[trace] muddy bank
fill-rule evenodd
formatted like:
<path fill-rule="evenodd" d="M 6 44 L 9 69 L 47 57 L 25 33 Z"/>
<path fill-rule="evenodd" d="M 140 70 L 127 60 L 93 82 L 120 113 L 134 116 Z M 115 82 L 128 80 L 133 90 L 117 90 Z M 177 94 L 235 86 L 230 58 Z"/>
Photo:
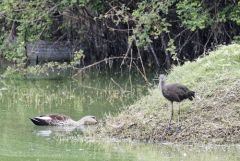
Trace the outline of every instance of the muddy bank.
<path fill-rule="evenodd" d="M 192 143 L 209 143 L 224 144 L 233 143 L 235 144 L 240 143 L 240 55 L 239 51 L 240 47 L 239 45 L 231 45 L 226 47 L 222 47 L 213 54 L 194 63 L 190 63 L 175 69 L 172 72 L 168 77 L 170 82 L 180 82 L 187 85 L 196 92 L 196 98 L 191 102 L 187 100 L 180 104 L 181 112 L 180 122 L 178 124 L 177 117 L 178 103 L 174 104 L 175 113 L 171 128 L 168 128 L 168 121 L 170 117 L 170 103 L 162 95 L 159 88 L 152 89 L 152 90 L 148 96 L 146 96 L 131 106 L 126 108 L 116 116 L 107 116 L 99 125 L 96 132 L 99 137 L 107 137 L 121 139 L 127 139 L 148 142 L 169 142 Z"/>
<path fill-rule="evenodd" d="M 193 107 L 187 111 L 182 112 L 179 124 L 177 120 L 177 114 L 170 128 L 168 128 L 168 120 L 162 116 L 162 113 L 166 113 L 170 114 L 170 110 L 165 107 L 158 109 L 158 112 L 151 113 L 150 115 L 141 109 L 128 107 L 130 108 L 119 115 L 120 116 L 106 118 L 101 124 L 98 129 L 98 135 L 106 135 L 110 137 L 115 137 L 119 139 L 125 139 L 138 140 L 146 142 L 171 142 L 194 143 L 215 143 L 219 144 L 232 143 L 240 143 L 240 94 L 240 80 L 237 80 L 231 87 L 230 91 L 220 90 L 206 100 L 198 99 L 193 102 Z M 164 105 L 168 107 L 168 104 Z"/>

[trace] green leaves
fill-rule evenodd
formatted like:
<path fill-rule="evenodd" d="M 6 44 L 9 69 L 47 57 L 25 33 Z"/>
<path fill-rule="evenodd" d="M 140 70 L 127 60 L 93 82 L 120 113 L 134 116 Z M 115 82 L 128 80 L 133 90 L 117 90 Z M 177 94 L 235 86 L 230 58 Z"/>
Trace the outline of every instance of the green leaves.
<path fill-rule="evenodd" d="M 176 60 L 177 59 L 176 46 L 174 44 L 174 40 L 172 39 L 170 39 L 168 43 L 168 45 L 166 51 L 167 51 L 174 57 L 172 58 Z"/>
<path fill-rule="evenodd" d="M 240 24 L 240 2 L 238 2 L 238 4 L 233 7 L 232 12 L 231 11 L 229 18 L 230 16 L 230 20 L 235 21 L 239 26 Z"/>
<path fill-rule="evenodd" d="M 168 27 L 171 26 L 167 21 L 164 15 L 168 13 L 168 7 L 172 5 L 169 3 L 174 1 L 163 2 L 160 2 L 156 0 L 152 0 L 151 2 L 147 1 L 143 1 L 139 4 L 137 9 L 133 11 L 132 16 L 132 18 L 136 25 L 133 29 L 133 32 L 132 39 L 135 39 L 137 46 L 146 46 L 151 43 L 153 39 L 157 38 L 162 32 L 168 32 Z"/>
<path fill-rule="evenodd" d="M 74 5 L 83 5 L 87 3 L 89 1 L 87 0 L 61 0 L 61 4 L 64 6 L 69 5 L 73 6 Z"/>
<path fill-rule="evenodd" d="M 71 62 L 71 65 L 77 65 L 81 63 L 81 59 L 82 61 L 85 57 L 84 52 L 83 54 L 83 50 L 79 50 L 79 51 L 74 52 L 74 56 Z"/>
<path fill-rule="evenodd" d="M 5 29 L 0 32 L 8 33 L 3 37 L 2 41 L 6 41 L 1 43 L 0 47 L 4 52 L 5 57 L 10 61 L 21 62 L 25 59 L 25 45 L 29 42 L 48 38 L 51 32 L 49 27 L 52 22 L 50 18 L 51 15 L 54 10 L 52 8 L 52 4 L 45 1 L 35 0 L 36 1 L 31 0 L 27 2 L 25 1 L 12 0 L 10 1 L 4 1 L 0 3 L 0 9 L 4 15 L 3 17 L 0 17 L 0 21 L 4 21 L 8 24 Z M 10 35 L 14 37 L 15 40 L 10 43 L 12 44 L 7 44 L 8 38 Z"/>
<path fill-rule="evenodd" d="M 208 12 L 203 7 L 201 1 L 197 0 L 184 0 L 176 4 L 177 8 L 176 12 L 181 20 L 182 25 L 187 28 L 191 30 L 191 31 L 195 31 L 197 29 L 202 29 L 211 24 L 212 22 L 212 20 Z"/>

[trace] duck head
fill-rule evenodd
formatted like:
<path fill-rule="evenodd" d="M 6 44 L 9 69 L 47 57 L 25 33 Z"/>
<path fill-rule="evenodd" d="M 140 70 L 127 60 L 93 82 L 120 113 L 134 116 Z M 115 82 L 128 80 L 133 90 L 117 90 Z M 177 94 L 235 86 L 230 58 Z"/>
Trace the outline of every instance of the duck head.
<path fill-rule="evenodd" d="M 97 124 L 98 121 L 97 120 L 95 116 L 85 116 L 81 118 L 78 122 L 79 124 L 86 125 L 92 125 Z"/>

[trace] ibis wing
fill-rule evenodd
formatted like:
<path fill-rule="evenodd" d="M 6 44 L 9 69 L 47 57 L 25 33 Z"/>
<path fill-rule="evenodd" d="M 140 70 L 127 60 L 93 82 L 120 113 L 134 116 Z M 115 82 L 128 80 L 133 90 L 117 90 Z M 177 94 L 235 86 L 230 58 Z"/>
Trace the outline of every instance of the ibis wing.
<path fill-rule="evenodd" d="M 192 99 L 192 97 L 194 97 L 195 92 L 194 92 L 190 90 L 185 86 L 180 84 L 177 84 L 176 86 L 177 90 L 176 90 L 178 95 L 179 95 L 180 100 L 187 99 L 193 100 Z"/>
<path fill-rule="evenodd" d="M 166 97 L 171 98 L 168 100 L 180 102 L 181 101 L 188 98 L 192 97 L 195 94 L 191 94 L 195 92 L 189 90 L 186 86 L 179 84 L 168 84 L 170 85 L 166 85 L 166 91 L 165 93 Z"/>

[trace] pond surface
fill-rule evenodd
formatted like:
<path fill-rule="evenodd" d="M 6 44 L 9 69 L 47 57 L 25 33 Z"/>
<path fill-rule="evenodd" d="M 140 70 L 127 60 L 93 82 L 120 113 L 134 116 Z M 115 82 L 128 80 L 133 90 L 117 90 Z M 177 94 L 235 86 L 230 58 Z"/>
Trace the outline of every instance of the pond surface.
<path fill-rule="evenodd" d="M 111 141 L 103 143 L 76 141 L 73 138 L 81 138 L 81 134 L 84 128 L 76 129 L 68 128 L 64 129 L 53 127 L 40 127 L 34 126 L 28 118 L 48 113 L 62 113 L 70 116 L 76 120 L 85 115 L 94 115 L 100 118 L 109 113 L 113 114 L 119 111 L 123 107 L 134 102 L 146 92 L 143 80 L 138 76 L 124 76 L 119 73 L 111 75 L 99 74 L 83 78 L 80 80 L 53 80 L 31 81 L 0 79 L 0 130 L 0 161 L 54 161 L 72 161 L 76 160 L 89 161 L 157 161 L 161 160 L 174 161 L 240 161 L 240 146 L 209 146 L 205 147 L 193 146 L 186 146 L 166 144 L 113 143 Z"/>

